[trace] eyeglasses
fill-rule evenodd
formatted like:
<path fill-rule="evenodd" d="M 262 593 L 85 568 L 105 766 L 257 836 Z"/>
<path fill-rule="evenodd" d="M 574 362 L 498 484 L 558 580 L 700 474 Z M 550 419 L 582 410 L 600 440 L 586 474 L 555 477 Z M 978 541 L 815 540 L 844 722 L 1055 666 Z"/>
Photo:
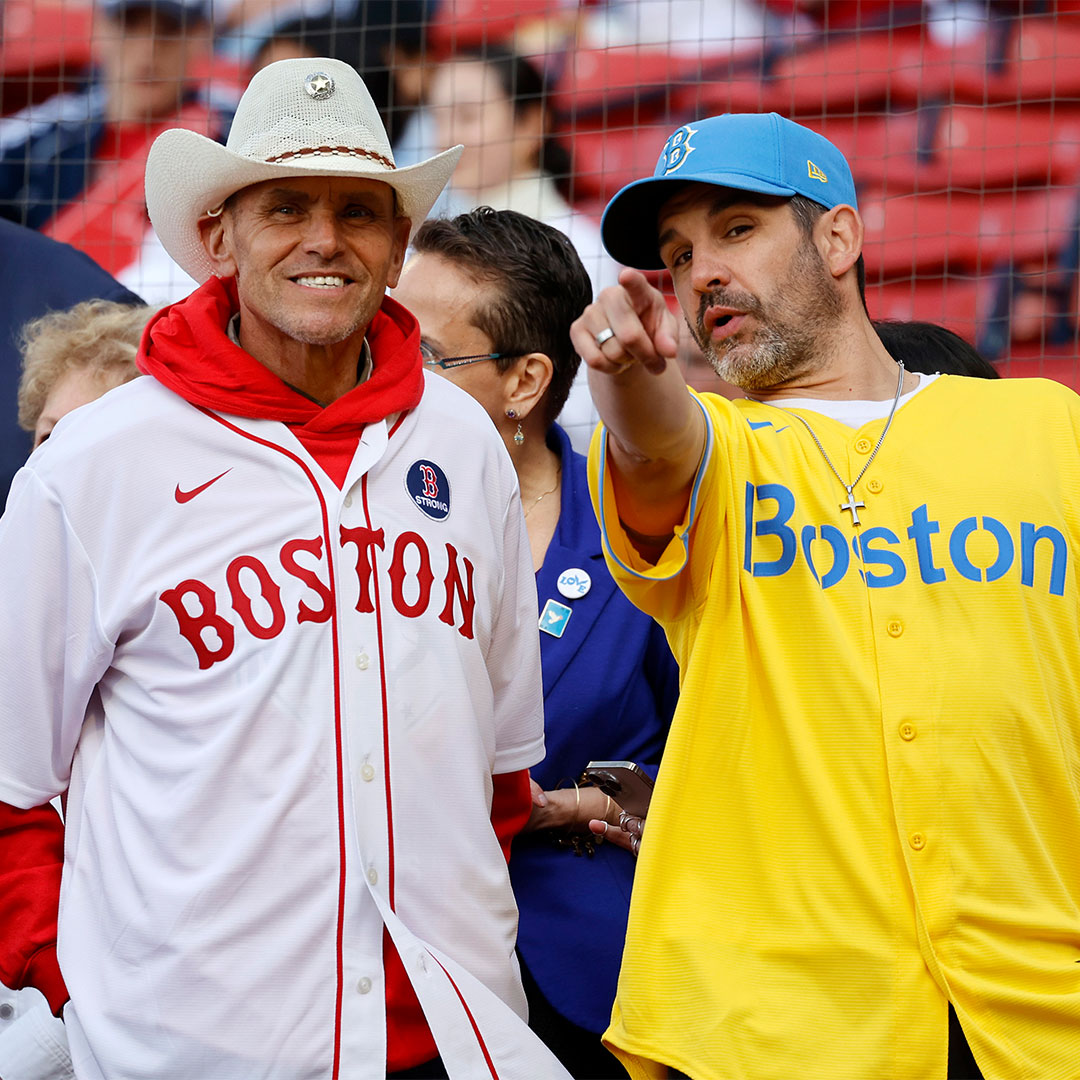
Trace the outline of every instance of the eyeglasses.
<path fill-rule="evenodd" d="M 515 354 L 499 353 L 477 354 L 465 356 L 449 357 L 439 357 L 431 345 L 421 341 L 420 350 L 424 366 L 436 367 L 446 370 L 478 362 L 490 360 L 499 360 L 505 358 L 512 358 Z"/>

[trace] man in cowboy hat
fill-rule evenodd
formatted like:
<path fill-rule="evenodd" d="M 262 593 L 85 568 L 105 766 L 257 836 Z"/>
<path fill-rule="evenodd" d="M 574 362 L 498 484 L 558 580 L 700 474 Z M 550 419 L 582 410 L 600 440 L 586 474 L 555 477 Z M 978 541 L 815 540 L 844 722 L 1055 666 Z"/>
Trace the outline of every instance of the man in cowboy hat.
<path fill-rule="evenodd" d="M 257 74 L 244 95 L 226 148 L 185 130 L 164 133 L 147 165 L 147 205 L 166 250 L 204 286 L 149 324 L 139 358 L 146 377 L 69 416 L 16 479 L 0 533 L 4 674 L 0 724 L 0 788 L 8 846 L 0 860 L 8 921 L 0 980 L 37 983 L 65 1019 L 78 1079 L 444 1076 L 565 1077 L 555 1058 L 528 1031 L 514 944 L 516 913 L 504 858 L 508 838 L 529 814 L 527 767 L 544 756 L 532 564 L 512 467 L 483 409 L 447 381 L 423 375 L 416 320 L 384 293 L 396 282 L 407 243 L 449 177 L 461 148 L 398 170 L 364 83 L 345 63 L 307 59 L 277 62 Z M 38 808 L 67 790 L 67 834 L 61 878 L 57 838 Z M 63 890 L 55 954 L 49 911 Z"/>

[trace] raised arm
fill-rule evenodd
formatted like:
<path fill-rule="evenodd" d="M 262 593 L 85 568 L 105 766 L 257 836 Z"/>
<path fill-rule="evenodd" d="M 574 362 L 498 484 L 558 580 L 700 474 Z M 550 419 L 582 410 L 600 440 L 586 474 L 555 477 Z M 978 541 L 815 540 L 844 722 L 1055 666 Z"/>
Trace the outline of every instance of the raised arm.
<path fill-rule="evenodd" d="M 608 433 L 608 453 L 619 516 L 627 535 L 644 558 L 655 562 L 687 511 L 694 476 L 705 445 L 704 415 L 695 406 L 675 359 L 677 323 L 661 293 L 637 270 L 622 270 L 618 285 L 603 290 L 572 326 L 571 337 L 576 349 L 588 366 L 591 393 Z"/>

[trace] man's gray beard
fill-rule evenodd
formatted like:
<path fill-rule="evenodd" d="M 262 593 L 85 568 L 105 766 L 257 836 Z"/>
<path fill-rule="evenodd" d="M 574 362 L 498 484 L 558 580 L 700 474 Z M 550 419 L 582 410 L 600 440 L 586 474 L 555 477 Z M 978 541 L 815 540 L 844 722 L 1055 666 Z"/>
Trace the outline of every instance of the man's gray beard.
<path fill-rule="evenodd" d="M 703 297 L 696 325 L 687 319 L 690 330 L 708 362 L 720 378 L 747 391 L 768 390 L 820 369 L 824 362 L 821 355 L 822 342 L 838 321 L 843 309 L 839 293 L 816 248 L 807 241 L 801 245 L 785 279 L 773 295 L 773 306 L 785 294 L 795 300 L 796 314 L 804 315 L 799 323 L 768 320 L 763 316 L 764 306 L 758 298 L 746 293 L 734 294 L 719 290 L 710 297 Z M 712 342 L 705 330 L 703 319 L 705 307 L 710 304 L 729 306 L 745 311 L 760 322 L 752 339 L 742 343 Z"/>
<path fill-rule="evenodd" d="M 752 343 L 736 345 L 726 348 L 721 344 L 708 343 L 702 348 L 706 359 L 720 378 L 747 391 L 764 390 L 789 381 L 794 376 L 808 372 L 818 365 L 808 357 L 801 341 L 797 346 L 783 336 L 772 326 L 765 326 L 756 336 Z"/>

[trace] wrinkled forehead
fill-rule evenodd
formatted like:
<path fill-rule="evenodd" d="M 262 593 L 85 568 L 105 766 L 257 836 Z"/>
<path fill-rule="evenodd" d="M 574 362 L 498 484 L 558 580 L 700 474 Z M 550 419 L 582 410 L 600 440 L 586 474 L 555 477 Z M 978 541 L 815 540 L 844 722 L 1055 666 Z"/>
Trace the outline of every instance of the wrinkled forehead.
<path fill-rule="evenodd" d="M 347 177 L 313 174 L 277 177 L 241 188 L 226 200 L 226 204 L 235 207 L 242 205 L 253 205 L 264 199 L 289 198 L 312 203 L 324 200 L 336 205 L 356 201 L 371 205 L 389 202 L 396 214 L 398 206 L 397 192 L 389 183 L 373 178 Z"/>
<path fill-rule="evenodd" d="M 657 245 L 661 249 L 676 236 L 684 234 L 701 224 L 709 225 L 722 214 L 734 208 L 745 207 L 778 211 L 790 203 L 790 197 L 767 195 L 761 193 L 697 182 L 688 182 L 661 204 L 657 217 Z"/>

